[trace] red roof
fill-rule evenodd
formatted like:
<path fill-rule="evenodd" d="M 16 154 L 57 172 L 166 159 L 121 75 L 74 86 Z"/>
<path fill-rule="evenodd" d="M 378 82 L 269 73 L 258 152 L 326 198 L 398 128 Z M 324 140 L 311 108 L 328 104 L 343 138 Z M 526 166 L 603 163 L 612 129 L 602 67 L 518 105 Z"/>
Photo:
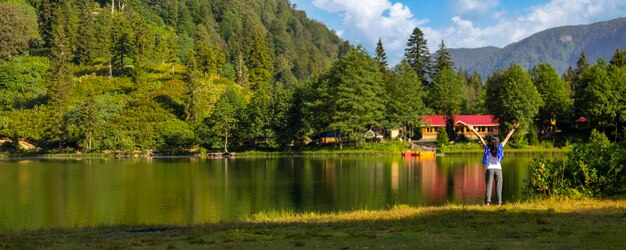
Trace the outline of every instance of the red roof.
<path fill-rule="evenodd" d="M 492 115 L 458 115 L 454 117 L 454 122 L 462 121 L 468 124 L 476 126 L 476 125 L 487 126 L 499 126 L 499 121 Z M 426 123 L 430 126 L 445 126 L 447 117 L 439 115 L 432 116 L 424 116 L 422 121 Z"/>
<path fill-rule="evenodd" d="M 579 118 L 574 122 L 579 123 L 583 123 L 588 122 L 588 118 L 587 120 L 584 116 L 582 116 Z"/>

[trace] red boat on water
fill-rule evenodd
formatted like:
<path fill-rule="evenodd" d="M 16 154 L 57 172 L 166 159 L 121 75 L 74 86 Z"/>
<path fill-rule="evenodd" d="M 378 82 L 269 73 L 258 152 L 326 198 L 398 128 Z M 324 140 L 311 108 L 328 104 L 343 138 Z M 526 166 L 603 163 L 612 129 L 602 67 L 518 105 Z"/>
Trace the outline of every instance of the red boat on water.
<path fill-rule="evenodd" d="M 420 152 L 418 151 L 404 151 L 403 153 L 402 151 L 402 156 L 408 157 L 415 156 L 419 156 Z"/>

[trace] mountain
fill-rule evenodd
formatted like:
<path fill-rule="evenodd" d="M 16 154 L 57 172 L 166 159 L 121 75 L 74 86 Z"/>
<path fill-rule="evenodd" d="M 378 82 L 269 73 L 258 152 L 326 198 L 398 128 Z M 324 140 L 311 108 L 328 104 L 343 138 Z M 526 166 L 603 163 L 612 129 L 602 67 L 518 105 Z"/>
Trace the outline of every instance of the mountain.
<path fill-rule="evenodd" d="M 25 139 L 43 150 L 155 150 L 164 151 L 202 147 L 221 149 L 225 132 L 231 147 L 250 145 L 259 137 L 266 136 L 271 117 L 271 128 L 293 128 L 297 125 L 277 125 L 288 122 L 287 114 L 295 114 L 294 92 L 312 78 L 323 73 L 334 62 L 353 47 L 323 24 L 310 19 L 287 0 L 0 0 L 0 124 L 0 138 L 13 138 L 14 144 L 0 144 L 0 150 L 21 150 L 17 141 Z"/>
<path fill-rule="evenodd" d="M 523 67 L 528 69 L 539 63 L 549 63 L 561 73 L 565 72 L 568 66 L 574 66 L 583 50 L 586 54 L 587 58 L 591 63 L 601 58 L 609 61 L 617 48 L 626 48 L 626 18 L 619 18 L 608 21 L 595 23 L 587 25 L 567 26 L 553 28 L 534 34 L 527 38 L 502 48 L 488 47 L 469 49 L 465 48 L 457 49 L 450 49 L 451 57 L 457 68 L 461 68 L 470 72 L 477 71 L 484 79 L 499 69 L 507 67 L 511 64 L 519 64 Z"/>

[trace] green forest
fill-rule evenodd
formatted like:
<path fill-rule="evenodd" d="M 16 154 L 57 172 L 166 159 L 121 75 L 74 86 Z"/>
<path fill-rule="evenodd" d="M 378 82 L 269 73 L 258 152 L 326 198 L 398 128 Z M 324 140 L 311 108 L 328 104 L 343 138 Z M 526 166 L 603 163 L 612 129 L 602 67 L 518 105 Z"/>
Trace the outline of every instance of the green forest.
<path fill-rule="evenodd" d="M 538 64 L 527 70 L 516 64 L 497 71 L 483 81 L 478 73 L 455 68 L 443 40 L 434 55 L 429 52 L 424 34 L 416 27 L 407 42 L 403 60 L 396 66 L 388 65 L 383 43 L 379 41 L 373 57 L 362 46 L 354 46 L 338 37 L 324 25 L 310 19 L 287 0 L 99 0 L 1 0 L 0 5 L 0 89 L 0 137 L 3 151 L 25 151 L 19 141 L 25 141 L 44 152 L 153 151 L 167 153 L 184 151 L 273 150 L 313 147 L 320 137 L 330 135 L 340 137 L 338 148 L 344 143 L 358 147 L 367 141 L 364 135 L 370 129 L 384 135 L 391 129 L 403 128 L 403 139 L 420 139 L 418 129 L 422 115 L 493 114 L 500 119 L 502 129 L 507 130 L 515 122 L 520 122 L 522 131 L 514 136 L 514 145 L 537 144 L 541 136 L 536 130 L 554 113 L 562 142 L 586 138 L 593 128 L 615 141 L 622 141 L 626 107 L 626 50 L 617 49 L 610 61 L 588 62 L 583 50 L 576 66 L 560 76 L 550 64 Z M 590 120 L 583 130 L 573 122 L 581 115 Z"/>

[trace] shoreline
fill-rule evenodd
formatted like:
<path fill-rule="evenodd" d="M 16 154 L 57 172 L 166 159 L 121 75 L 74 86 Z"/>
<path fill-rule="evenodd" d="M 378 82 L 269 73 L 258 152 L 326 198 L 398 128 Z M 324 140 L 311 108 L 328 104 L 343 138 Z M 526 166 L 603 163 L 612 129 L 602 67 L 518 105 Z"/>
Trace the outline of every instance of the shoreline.
<path fill-rule="evenodd" d="M 0 153 L 0 160 L 59 159 L 107 159 L 130 158 L 152 158 L 156 159 L 163 158 L 205 158 L 209 159 L 222 158 L 228 158 L 219 153 L 215 152 L 202 155 L 195 153 L 191 153 L 187 155 L 181 154 L 164 155 L 156 154 L 131 154 L 109 153 L 18 153 L 14 154 L 10 153 Z M 392 152 L 381 150 L 354 150 L 348 149 L 346 150 L 315 150 L 293 151 L 255 151 L 231 152 L 231 157 L 235 158 L 258 157 L 282 157 L 286 156 L 301 157 L 320 157 L 324 156 L 329 157 L 358 156 L 379 156 L 383 157 L 390 156 L 390 157 L 397 156 L 401 157 L 402 151 Z M 571 151 L 559 148 L 547 149 L 534 149 L 507 149 L 506 154 L 509 155 L 565 155 Z M 482 150 L 450 150 L 445 152 L 435 154 L 439 157 L 452 156 L 478 156 L 483 154 Z"/>
<path fill-rule="evenodd" d="M 158 225 L 91 227 L 68 229 L 54 229 L 7 231 L 0 232 L 0 248 L 90 248 L 166 248 L 170 249 L 187 248 L 260 248 L 279 249 L 299 247 L 304 248 L 429 248 L 481 248 L 497 246 L 503 248 L 619 248 L 626 244 L 623 234 L 626 229 L 626 198 L 614 200 L 589 199 L 585 200 L 536 200 L 508 203 L 500 207 L 494 206 L 448 204 L 440 206 L 412 207 L 405 205 L 397 205 L 385 210 L 363 210 L 347 212 L 318 214 L 314 213 L 293 213 L 282 211 L 261 212 L 243 222 L 196 225 Z"/>

